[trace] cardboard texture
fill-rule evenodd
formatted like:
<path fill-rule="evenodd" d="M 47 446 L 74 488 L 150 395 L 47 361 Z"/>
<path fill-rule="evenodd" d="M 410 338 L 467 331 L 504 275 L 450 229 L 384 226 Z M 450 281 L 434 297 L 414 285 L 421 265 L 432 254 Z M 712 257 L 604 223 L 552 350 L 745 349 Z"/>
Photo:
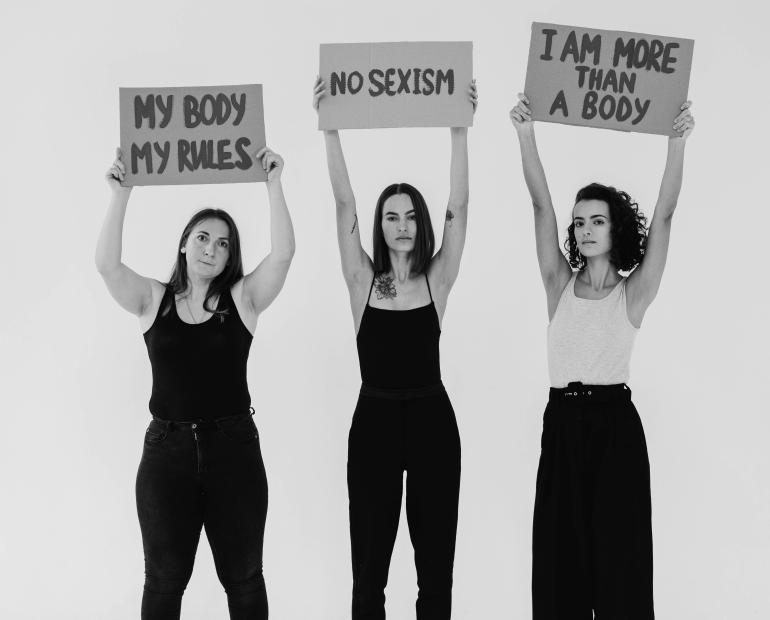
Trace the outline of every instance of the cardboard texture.
<path fill-rule="evenodd" d="M 693 40 L 634 33 L 593 29 L 534 22 L 532 29 L 525 88 L 534 120 L 664 135 L 676 135 L 672 128 L 673 121 L 687 97 L 694 42 Z"/>
<path fill-rule="evenodd" d="M 265 145 L 264 115 L 261 84 L 228 86 L 156 88 L 120 88 L 120 143 L 127 172 L 123 186 L 229 183 L 265 181 L 267 176 L 258 161 L 254 160 L 254 154 Z"/>
<path fill-rule="evenodd" d="M 395 43 L 321 44 L 320 49 L 320 74 L 326 83 L 326 95 L 321 99 L 319 107 L 319 129 L 473 126 L 473 110 L 467 92 L 472 76 L 472 42 L 402 42 Z"/>

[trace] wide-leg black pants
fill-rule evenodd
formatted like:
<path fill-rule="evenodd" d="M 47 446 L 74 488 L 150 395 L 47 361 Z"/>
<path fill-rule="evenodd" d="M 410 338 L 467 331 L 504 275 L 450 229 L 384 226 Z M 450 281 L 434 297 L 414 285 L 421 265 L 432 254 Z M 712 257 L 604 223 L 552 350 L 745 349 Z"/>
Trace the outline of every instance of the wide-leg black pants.
<path fill-rule="evenodd" d="M 354 414 L 349 436 L 347 469 L 353 578 L 352 620 L 383 620 L 385 616 L 385 588 L 401 510 L 403 473 L 407 471 L 406 494 L 406 511 L 411 540 L 414 547 L 418 586 L 416 612 L 418 620 L 448 620 L 451 615 L 451 596 L 460 478 L 460 440 L 454 412 L 442 385 L 419 390 L 387 392 L 363 388 Z"/>
<path fill-rule="evenodd" d="M 626 385 L 592 386 L 577 383 L 562 389 L 552 389 L 544 417 L 541 454 L 537 477 L 533 535 L 533 619 L 540 620 L 649 620 L 654 619 L 652 587 L 652 543 L 649 462 L 642 424 L 631 399 L 631 391 Z"/>

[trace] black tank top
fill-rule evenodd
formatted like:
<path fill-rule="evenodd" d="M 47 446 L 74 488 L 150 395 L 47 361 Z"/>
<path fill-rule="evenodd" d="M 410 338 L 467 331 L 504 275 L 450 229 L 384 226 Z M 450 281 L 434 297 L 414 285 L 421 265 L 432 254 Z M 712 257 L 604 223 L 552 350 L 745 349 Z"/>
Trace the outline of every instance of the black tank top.
<path fill-rule="evenodd" d="M 250 404 L 246 375 L 247 362 L 252 336 L 240 318 L 229 289 L 221 294 L 217 309 L 226 311 L 225 315 L 215 314 L 201 324 L 187 324 L 178 316 L 173 290 L 167 288 L 154 323 L 143 335 L 151 362 L 153 383 L 149 408 L 153 415 L 163 419 L 177 421 L 200 419 L 207 420 L 248 412 Z"/>
<path fill-rule="evenodd" d="M 408 310 L 399 311 L 376 308 L 369 304 L 374 278 L 367 299 L 356 340 L 362 381 L 365 386 L 386 389 L 417 388 L 441 383 L 439 355 L 439 341 L 441 330 L 429 283 L 428 288 L 431 301 L 428 305 Z"/>

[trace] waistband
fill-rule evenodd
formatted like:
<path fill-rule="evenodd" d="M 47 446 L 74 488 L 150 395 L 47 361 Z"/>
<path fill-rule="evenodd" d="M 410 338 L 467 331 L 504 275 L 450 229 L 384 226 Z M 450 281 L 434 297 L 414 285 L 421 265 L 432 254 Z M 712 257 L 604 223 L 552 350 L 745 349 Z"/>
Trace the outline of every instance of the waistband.
<path fill-rule="evenodd" d="M 360 395 L 370 397 L 394 400 L 408 400 L 426 397 L 446 392 L 442 382 L 438 383 L 414 388 L 398 388 L 394 389 L 380 388 L 369 386 L 362 384 L 360 391 Z"/>
<path fill-rule="evenodd" d="M 599 385 L 586 385 L 580 382 L 570 382 L 566 388 L 557 388 L 551 387 L 549 391 L 549 401 L 553 402 L 564 403 L 584 401 L 603 402 L 631 399 L 631 389 L 625 384 Z"/>
<path fill-rule="evenodd" d="M 152 415 L 153 420 L 164 426 L 167 430 L 171 430 L 175 428 L 186 429 L 188 428 L 193 430 L 198 429 L 214 428 L 218 426 L 220 422 L 250 417 L 254 415 L 255 411 L 253 407 L 249 407 L 249 411 L 245 413 L 230 415 L 208 420 L 200 418 L 198 419 L 178 421 L 176 420 L 166 420 Z"/>

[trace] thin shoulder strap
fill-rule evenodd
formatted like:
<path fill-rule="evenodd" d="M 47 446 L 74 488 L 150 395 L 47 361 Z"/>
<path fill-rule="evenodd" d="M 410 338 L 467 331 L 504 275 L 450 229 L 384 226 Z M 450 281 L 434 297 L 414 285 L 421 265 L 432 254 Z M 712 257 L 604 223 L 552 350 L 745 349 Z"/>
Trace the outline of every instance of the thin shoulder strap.
<path fill-rule="evenodd" d="M 376 276 L 376 274 L 374 274 L 372 280 L 368 294 L 366 300 L 366 305 L 368 305 L 370 301 L 372 291 Z"/>
<path fill-rule="evenodd" d="M 427 273 L 423 274 L 425 275 L 426 282 L 428 289 L 431 302 L 433 302 L 432 294 L 431 290 Z"/>

